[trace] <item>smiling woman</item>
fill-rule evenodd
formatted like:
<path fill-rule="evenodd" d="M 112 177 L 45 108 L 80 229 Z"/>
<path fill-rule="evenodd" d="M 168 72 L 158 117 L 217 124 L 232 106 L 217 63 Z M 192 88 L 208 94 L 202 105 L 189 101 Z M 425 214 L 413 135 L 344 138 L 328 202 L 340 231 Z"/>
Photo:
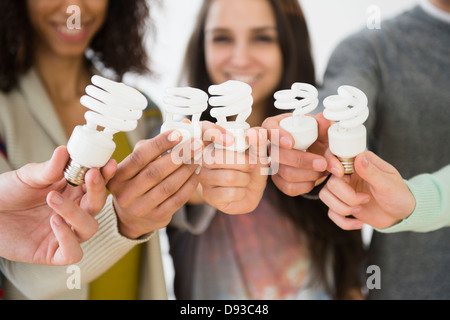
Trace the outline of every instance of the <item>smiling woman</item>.
<path fill-rule="evenodd" d="M 28 13 L 35 37 L 35 50 L 46 55 L 52 54 L 72 56 L 78 56 L 84 52 L 92 39 L 104 23 L 108 4 L 108 0 L 94 1 L 84 1 L 80 2 L 80 17 L 82 11 L 82 17 L 79 29 L 70 30 L 67 25 L 68 18 L 66 5 L 61 5 L 60 1 L 55 1 L 27 0 Z"/>
<path fill-rule="evenodd" d="M 210 11 L 205 23 L 205 44 L 206 66 L 213 83 L 222 83 L 228 80 L 238 80 L 248 83 L 252 88 L 252 94 L 255 100 L 253 116 L 261 114 L 261 103 L 268 99 L 272 95 L 272 91 L 280 81 L 283 65 L 281 49 L 279 43 L 276 20 L 269 2 L 253 1 L 246 3 L 238 1 L 215 1 L 211 6 Z M 262 123 L 262 119 L 252 119 L 248 119 L 254 126 Z M 249 16 L 248 12 L 254 13 Z"/>
<path fill-rule="evenodd" d="M 108 72 L 108 76 L 119 82 L 128 71 L 144 75 L 148 70 L 148 58 L 144 45 L 144 34 L 148 29 L 146 23 L 149 13 L 148 0 L 79 0 L 75 1 L 57 0 L 2 0 L 0 4 L 0 12 L 4 13 L 0 22 L 0 133 L 5 143 L 5 150 L 8 155 L 7 163 L 0 168 L 0 173 L 14 170 L 28 163 L 42 162 L 48 159 L 58 145 L 65 145 L 74 128 L 87 122 L 83 117 L 87 109 L 79 102 L 93 76 Z M 0 267 L 5 286 L 5 298 L 62 299 L 118 299 L 153 298 L 164 299 L 166 295 L 160 258 L 158 237 L 156 224 L 142 228 L 142 224 L 132 219 L 140 214 L 115 202 L 116 196 L 122 190 L 115 185 L 124 186 L 123 180 L 116 183 L 115 177 L 109 181 L 108 189 L 110 193 L 95 217 L 99 225 L 98 232 L 83 245 L 83 258 L 78 265 L 82 273 L 80 290 L 72 290 L 66 285 L 67 275 L 65 268 L 48 268 L 31 264 L 21 264 L 0 257 Z M 120 162 L 131 153 L 138 140 L 149 138 L 150 133 L 160 127 L 160 114 L 154 105 L 149 104 L 147 113 L 142 117 L 133 136 L 122 133 L 115 134 L 116 152 L 111 156 L 124 168 L 130 167 Z M 67 23 L 72 12 L 67 12 L 68 6 L 74 4 L 79 8 L 79 29 L 70 30 Z M 191 170 L 179 170 L 173 179 L 182 186 L 191 176 Z M 139 195 L 133 191 L 130 202 L 135 204 Z M 157 193 L 161 190 L 157 188 L 159 180 L 147 188 L 155 187 Z M 173 213 L 177 208 L 166 208 L 165 213 Z M 147 205 L 145 213 L 155 213 Z M 131 176 L 138 177 L 138 168 Z M 195 177 L 188 181 L 195 184 Z M 43 218 L 43 225 L 50 223 Z M 162 140 L 166 141 L 168 136 L 162 136 Z"/>
<path fill-rule="evenodd" d="M 118 0 L 84 1 L 77 1 L 81 11 L 81 30 L 67 30 L 67 4 L 61 6 L 62 1 L 19 0 L 17 1 L 0 1 L 0 12 L 8 13 L 0 20 L 0 30 L 4 30 L 0 35 L 0 60 L 4 62 L 0 64 L 0 90 L 8 92 L 16 85 L 20 75 L 28 71 L 33 64 L 33 58 L 34 48 L 38 45 L 65 54 L 84 53 L 83 47 L 92 49 L 92 54 L 87 61 L 88 65 L 100 61 L 103 66 L 110 69 L 120 80 L 126 72 L 134 72 L 138 74 L 143 74 L 149 71 L 149 60 L 146 53 L 145 46 L 141 40 L 149 29 L 145 19 L 149 13 L 145 1 L 122 1 Z M 50 37 L 42 44 L 36 44 L 36 40 L 42 38 L 47 35 Z M 57 4 L 60 8 L 51 8 Z M 106 12 L 101 13 L 102 7 Z M 34 31 L 33 26 L 37 27 Z"/>
<path fill-rule="evenodd" d="M 358 297 L 358 266 L 362 251 L 360 234 L 343 232 L 328 219 L 324 205 L 317 201 L 300 197 L 289 197 L 281 193 L 269 178 L 261 201 L 251 213 L 239 215 L 228 215 L 216 208 L 220 207 L 220 201 L 231 198 L 232 192 L 240 193 L 248 175 L 236 168 L 209 168 L 203 165 L 200 175 L 205 203 L 203 208 L 192 206 L 186 208 L 186 221 L 200 221 L 198 213 L 205 208 L 201 227 L 184 229 L 178 225 L 169 226 L 168 232 L 175 271 L 175 295 L 182 299 L 292 299 L 351 298 Z M 247 120 L 252 127 L 260 126 L 266 117 L 282 112 L 274 107 L 274 92 L 291 87 L 294 82 L 304 82 L 315 85 L 315 75 L 306 21 L 297 0 L 204 0 L 191 38 L 188 44 L 184 66 L 181 73 L 186 84 L 207 91 L 210 85 L 216 85 L 229 80 L 238 80 L 246 82 L 252 87 L 253 102 L 252 115 Z M 216 174 L 236 178 L 229 184 L 214 179 Z M 242 195 L 241 207 L 249 208 L 251 203 Z M 208 112 L 203 112 L 203 118 L 214 121 Z M 324 173 L 313 173 L 314 181 Z"/>

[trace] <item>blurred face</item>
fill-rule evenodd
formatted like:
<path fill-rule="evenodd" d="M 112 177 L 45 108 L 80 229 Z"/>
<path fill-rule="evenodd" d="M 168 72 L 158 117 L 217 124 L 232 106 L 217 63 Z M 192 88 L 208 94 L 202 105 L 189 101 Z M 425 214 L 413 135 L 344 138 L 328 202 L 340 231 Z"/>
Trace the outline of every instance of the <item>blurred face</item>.
<path fill-rule="evenodd" d="M 101 27 L 104 21 L 106 14 L 109 0 L 27 0 L 27 4 L 30 20 L 36 37 L 38 48 L 45 48 L 58 55 L 67 56 L 82 56 L 88 47 L 90 42 Z M 67 12 L 70 5 L 76 6 L 74 11 Z"/>
<path fill-rule="evenodd" d="M 215 0 L 210 7 L 205 27 L 205 44 L 206 66 L 210 77 L 213 83 L 217 84 L 230 80 L 239 80 L 247 83 L 252 86 L 254 103 L 258 103 L 272 96 L 281 78 L 282 68 L 282 55 L 279 44 L 275 17 L 269 2 L 265 0 Z"/>

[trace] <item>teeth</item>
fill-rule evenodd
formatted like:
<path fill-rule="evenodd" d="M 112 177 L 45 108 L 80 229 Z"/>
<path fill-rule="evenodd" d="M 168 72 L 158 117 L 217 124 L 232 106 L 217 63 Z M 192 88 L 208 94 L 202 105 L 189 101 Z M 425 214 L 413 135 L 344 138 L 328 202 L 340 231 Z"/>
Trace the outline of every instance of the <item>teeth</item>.
<path fill-rule="evenodd" d="M 67 35 L 77 35 L 79 34 L 83 31 L 83 27 L 82 27 L 79 29 L 73 28 L 75 29 L 70 29 L 65 25 L 61 26 L 59 26 L 57 27 L 58 31 Z"/>
<path fill-rule="evenodd" d="M 246 83 L 250 83 L 256 79 L 256 76 L 249 76 L 235 75 L 231 75 L 231 79 L 234 80 L 240 81 Z"/>

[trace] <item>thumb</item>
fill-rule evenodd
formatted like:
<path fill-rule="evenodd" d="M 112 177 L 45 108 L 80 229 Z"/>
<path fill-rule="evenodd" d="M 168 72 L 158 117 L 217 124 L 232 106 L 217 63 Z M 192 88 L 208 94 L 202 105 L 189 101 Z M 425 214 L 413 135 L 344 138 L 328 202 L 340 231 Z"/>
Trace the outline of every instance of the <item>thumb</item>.
<path fill-rule="evenodd" d="M 374 152 L 366 151 L 356 157 L 354 164 L 356 173 L 364 180 L 375 189 L 383 187 L 390 184 L 389 183 L 392 179 L 394 175 L 398 173 L 396 169 L 391 165 L 373 153 Z"/>
<path fill-rule="evenodd" d="M 32 187 L 39 188 L 45 187 L 59 181 L 63 178 L 64 174 L 64 169 L 69 157 L 69 155 L 66 146 L 59 146 L 54 152 L 50 160 L 40 163 L 31 163 L 24 166 L 17 170 L 17 174 L 22 181 Z"/>
<path fill-rule="evenodd" d="M 291 134 L 284 130 L 280 126 L 280 121 L 283 119 L 288 117 L 292 115 L 291 113 L 286 113 L 271 117 L 265 119 L 262 125 L 262 128 L 266 129 L 268 136 L 268 140 L 270 140 L 271 144 L 277 145 L 283 148 L 290 149 L 294 146 L 295 141 Z"/>

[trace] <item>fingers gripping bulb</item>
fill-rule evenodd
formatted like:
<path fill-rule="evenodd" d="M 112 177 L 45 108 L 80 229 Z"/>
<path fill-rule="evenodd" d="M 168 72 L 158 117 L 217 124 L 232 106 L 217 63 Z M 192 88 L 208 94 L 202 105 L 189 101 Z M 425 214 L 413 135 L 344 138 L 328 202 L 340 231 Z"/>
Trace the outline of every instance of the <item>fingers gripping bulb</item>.
<path fill-rule="evenodd" d="M 317 107 L 319 102 L 318 97 L 318 90 L 312 85 L 304 83 L 294 83 L 291 87 L 291 89 L 278 91 L 274 95 L 276 108 L 284 110 L 288 110 L 295 109 L 291 117 L 287 117 L 280 121 L 280 127 L 288 132 L 293 136 L 295 143 L 293 149 L 305 151 L 318 139 L 318 128 L 317 121 L 312 117 L 306 116 L 306 114 L 312 111 Z"/>
<path fill-rule="evenodd" d="M 328 131 L 329 141 L 329 146 L 332 153 L 337 156 L 343 165 L 346 174 L 351 174 L 354 172 L 353 163 L 355 157 L 366 149 L 366 129 L 363 124 L 367 119 L 369 115 L 368 102 L 367 96 L 360 90 L 351 86 L 342 86 L 338 88 L 338 95 L 333 95 L 326 98 L 323 103 L 325 108 L 323 115 L 329 120 L 337 122 L 330 127 Z"/>
<path fill-rule="evenodd" d="M 210 112 L 212 117 L 217 119 L 217 124 L 221 126 L 234 135 L 235 143 L 231 146 L 227 147 L 223 147 L 220 145 L 215 145 L 216 148 L 225 148 L 232 151 L 243 152 L 248 148 L 246 133 L 250 126 L 246 121 L 252 111 L 253 98 L 251 94 L 252 92 L 251 86 L 243 82 L 235 80 L 230 80 L 218 85 L 211 85 L 208 90 L 211 95 L 213 95 L 209 100 L 210 105 L 214 107 Z M 228 121 L 227 117 L 231 117 L 236 116 L 235 121 Z"/>
<path fill-rule="evenodd" d="M 96 75 L 91 78 L 92 84 L 86 87 L 86 94 L 80 100 L 81 104 L 91 110 L 85 113 L 86 124 L 75 127 L 67 145 L 68 151 L 71 158 L 66 167 L 65 173 L 65 177 L 69 184 L 76 186 L 84 184 L 84 174 L 89 168 L 98 167 L 103 167 L 111 157 L 116 147 L 113 141 L 113 135 L 120 131 L 133 131 L 137 126 L 137 121 L 142 115 L 142 110 L 146 108 L 147 104 L 147 99 L 140 93 L 136 90 L 123 84 Z"/>
<path fill-rule="evenodd" d="M 163 100 L 166 105 L 165 110 L 166 114 L 165 121 L 161 127 L 161 133 L 171 130 L 176 129 L 180 131 L 184 139 L 179 143 L 191 138 L 201 138 L 201 129 L 199 123 L 202 112 L 207 109 L 208 103 L 208 95 L 200 89 L 188 87 L 179 87 L 177 88 L 171 88 L 167 89 Z M 174 120 L 174 115 L 185 116 L 192 116 L 191 123 L 187 123 Z"/>

